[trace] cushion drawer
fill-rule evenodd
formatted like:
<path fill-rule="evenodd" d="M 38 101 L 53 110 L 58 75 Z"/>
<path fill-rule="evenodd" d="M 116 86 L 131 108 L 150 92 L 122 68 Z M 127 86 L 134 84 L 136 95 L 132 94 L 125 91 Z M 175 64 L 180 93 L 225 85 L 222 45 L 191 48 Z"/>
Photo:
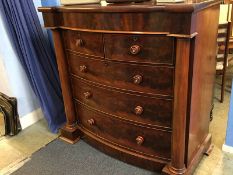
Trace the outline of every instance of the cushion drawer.
<path fill-rule="evenodd" d="M 132 64 L 128 64 L 120 62 L 116 62 L 103 60 L 90 58 L 86 58 L 82 56 L 72 54 L 68 54 L 68 59 L 70 71 L 73 74 L 88 80 L 101 84 L 113 87 L 131 91 L 135 91 L 141 93 L 156 94 L 173 96 L 173 72 L 174 68 L 167 66 L 153 66 Z"/>
<path fill-rule="evenodd" d="M 173 65 L 173 55 L 174 39 L 170 37 L 155 35 L 132 35 L 110 34 L 105 34 L 104 37 L 105 48 L 106 58 L 113 60 L 117 60 L 133 62 L 152 63 L 161 63 Z"/>
<path fill-rule="evenodd" d="M 165 99 L 153 98 L 142 96 L 134 95 L 129 93 L 125 93 L 107 88 L 96 86 L 83 80 L 78 79 L 76 78 L 72 78 L 73 92 L 75 98 L 82 103 L 84 103 L 89 106 L 96 109 L 117 117 L 136 122 L 142 124 L 146 124 L 150 126 L 155 126 L 161 127 L 159 126 L 167 127 L 171 128 L 172 114 L 172 105 L 173 101 Z"/>
<path fill-rule="evenodd" d="M 82 54 L 92 55 L 93 56 L 104 57 L 103 41 L 102 34 L 98 33 L 94 33 L 84 32 L 74 31 L 67 30 L 63 31 L 64 41 L 65 39 L 65 45 L 66 49 L 67 49 L 78 52 Z"/>
<path fill-rule="evenodd" d="M 116 119 L 92 110 L 76 102 L 76 107 L 79 124 L 82 127 L 109 141 L 122 146 L 128 149 L 134 150 L 136 152 L 140 152 L 151 156 L 164 158 L 169 159 L 171 155 L 170 156 L 171 144 L 171 133 L 160 130 L 152 129 L 133 124 Z"/>

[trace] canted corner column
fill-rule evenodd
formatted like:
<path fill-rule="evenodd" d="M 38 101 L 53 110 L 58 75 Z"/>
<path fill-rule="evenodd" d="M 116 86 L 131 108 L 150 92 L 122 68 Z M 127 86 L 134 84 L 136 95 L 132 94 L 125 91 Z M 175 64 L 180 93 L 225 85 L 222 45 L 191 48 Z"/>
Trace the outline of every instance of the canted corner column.
<path fill-rule="evenodd" d="M 61 30 L 56 28 L 57 29 L 52 29 L 52 33 L 53 37 L 55 50 L 57 63 L 59 72 L 59 74 L 61 85 L 63 97 L 64 102 L 65 106 L 66 119 L 67 119 L 66 125 L 61 128 L 61 136 L 60 138 L 70 143 L 74 143 L 78 141 L 80 137 L 80 132 L 77 127 L 77 120 L 75 116 L 75 110 L 72 95 L 72 91 L 71 86 L 68 69 L 68 63 L 67 63 L 65 51 L 63 47 L 63 43 L 61 34 Z"/>
<path fill-rule="evenodd" d="M 186 174 L 185 157 L 185 141 L 186 133 L 185 135 L 186 129 L 186 117 L 187 113 L 186 109 L 188 98 L 188 78 L 189 72 L 190 42 L 191 38 L 177 38 L 176 47 L 176 52 L 175 75 L 174 98 L 173 115 L 172 138 L 171 161 L 170 163 L 165 166 L 163 170 L 163 174 L 176 175 L 181 175 Z"/>

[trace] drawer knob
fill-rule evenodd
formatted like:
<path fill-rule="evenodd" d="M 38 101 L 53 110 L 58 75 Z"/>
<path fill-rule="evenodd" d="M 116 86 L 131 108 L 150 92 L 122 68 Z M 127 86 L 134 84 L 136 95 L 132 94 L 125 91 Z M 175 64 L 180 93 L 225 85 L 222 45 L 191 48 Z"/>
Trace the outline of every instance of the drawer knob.
<path fill-rule="evenodd" d="M 138 54 L 140 52 L 141 48 L 139 45 L 134 45 L 130 47 L 130 53 L 134 55 Z"/>
<path fill-rule="evenodd" d="M 87 67 L 85 65 L 81 65 L 80 68 L 80 72 L 84 73 L 87 72 Z"/>
<path fill-rule="evenodd" d="M 143 112 L 143 107 L 139 106 L 136 106 L 134 110 L 136 115 L 141 115 Z"/>
<path fill-rule="evenodd" d="M 76 42 L 76 46 L 79 47 L 80 47 L 84 46 L 84 41 L 81 39 L 77 39 Z"/>
<path fill-rule="evenodd" d="M 84 97 L 87 99 L 91 98 L 92 95 L 91 92 L 87 91 L 88 92 L 84 92 Z"/>
<path fill-rule="evenodd" d="M 134 85 L 135 84 L 140 84 L 142 81 L 142 76 L 140 75 L 135 75 L 133 78 Z"/>
<path fill-rule="evenodd" d="M 144 141 L 144 138 L 142 136 L 138 136 L 136 139 L 136 142 L 138 145 L 142 145 Z"/>
<path fill-rule="evenodd" d="M 95 123 L 94 119 L 91 119 L 87 120 L 88 124 L 92 126 L 92 125 L 96 124 Z"/>

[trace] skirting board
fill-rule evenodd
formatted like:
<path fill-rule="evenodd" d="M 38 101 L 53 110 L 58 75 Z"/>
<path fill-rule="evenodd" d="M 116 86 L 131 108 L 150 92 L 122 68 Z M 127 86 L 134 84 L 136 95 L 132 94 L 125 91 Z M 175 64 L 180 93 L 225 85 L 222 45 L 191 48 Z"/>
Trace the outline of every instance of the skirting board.
<path fill-rule="evenodd" d="M 233 155 L 233 147 L 231 146 L 230 146 L 223 144 L 222 149 L 222 151 L 229 153 L 232 153 Z"/>
<path fill-rule="evenodd" d="M 24 129 L 40 120 L 44 117 L 43 113 L 41 109 L 42 108 L 39 108 L 30 113 L 24 116 L 20 117 L 20 121 L 22 129 Z"/>

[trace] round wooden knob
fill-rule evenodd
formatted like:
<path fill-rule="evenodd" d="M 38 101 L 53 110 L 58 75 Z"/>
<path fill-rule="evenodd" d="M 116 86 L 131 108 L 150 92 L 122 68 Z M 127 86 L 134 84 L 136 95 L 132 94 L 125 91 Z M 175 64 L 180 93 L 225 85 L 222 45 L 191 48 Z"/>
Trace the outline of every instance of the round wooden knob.
<path fill-rule="evenodd" d="M 222 51 L 226 50 L 225 49 L 225 45 L 222 45 L 218 48 Z"/>
<path fill-rule="evenodd" d="M 84 73 L 87 72 L 87 67 L 85 65 L 81 65 L 80 68 L 80 72 Z"/>
<path fill-rule="evenodd" d="M 76 46 L 79 47 L 80 47 L 84 46 L 84 41 L 81 39 L 77 39 L 76 42 Z"/>
<path fill-rule="evenodd" d="M 91 92 L 87 91 L 89 92 L 84 92 L 84 97 L 87 99 L 91 98 L 92 95 Z"/>
<path fill-rule="evenodd" d="M 138 136 L 136 139 L 136 142 L 138 145 L 142 145 L 144 141 L 144 138 L 142 136 Z"/>
<path fill-rule="evenodd" d="M 139 106 L 136 106 L 134 110 L 136 115 L 141 115 L 143 112 L 143 107 Z"/>
<path fill-rule="evenodd" d="M 94 125 L 95 123 L 94 119 L 90 119 L 88 120 L 87 121 L 89 125 Z"/>
<path fill-rule="evenodd" d="M 141 48 L 141 47 L 137 45 L 134 45 L 130 47 L 130 53 L 134 55 L 138 54 L 140 52 Z"/>
<path fill-rule="evenodd" d="M 142 76 L 140 75 L 135 75 L 133 78 L 134 85 L 135 84 L 140 84 L 142 81 Z"/>

